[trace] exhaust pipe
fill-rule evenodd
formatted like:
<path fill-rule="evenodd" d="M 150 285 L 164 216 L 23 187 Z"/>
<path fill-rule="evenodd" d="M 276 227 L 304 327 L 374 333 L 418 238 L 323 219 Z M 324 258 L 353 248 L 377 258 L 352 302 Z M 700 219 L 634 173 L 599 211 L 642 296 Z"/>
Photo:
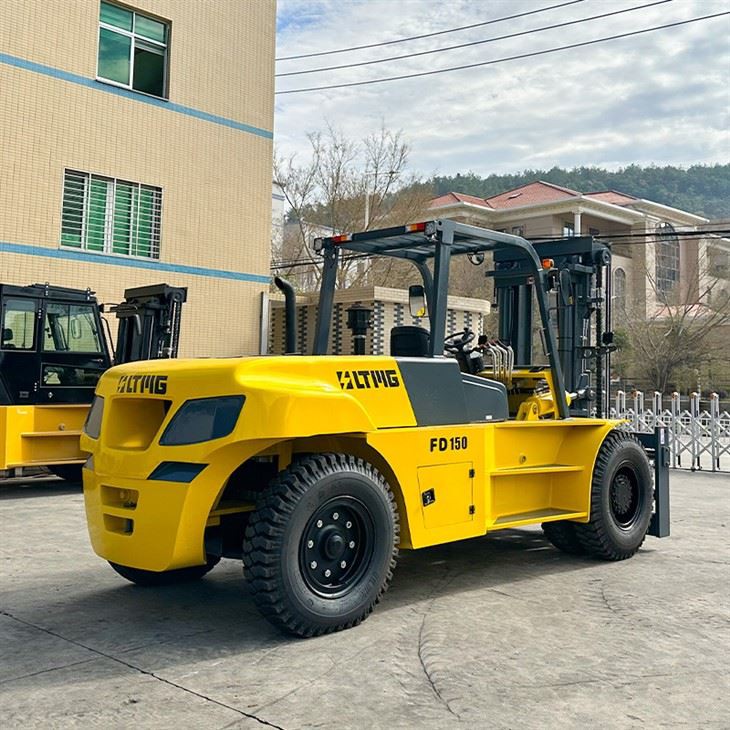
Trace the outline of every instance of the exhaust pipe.
<path fill-rule="evenodd" d="M 285 342 L 285 354 L 296 354 L 296 295 L 293 285 L 283 277 L 275 276 L 274 281 L 275 286 L 282 292 L 285 298 Z"/>

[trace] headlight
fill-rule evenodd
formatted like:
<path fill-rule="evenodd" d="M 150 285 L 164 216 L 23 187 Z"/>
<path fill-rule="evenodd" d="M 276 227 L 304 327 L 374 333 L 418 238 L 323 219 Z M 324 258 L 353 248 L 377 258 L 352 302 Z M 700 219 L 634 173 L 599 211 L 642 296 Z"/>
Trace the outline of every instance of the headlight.
<path fill-rule="evenodd" d="M 95 396 L 92 403 L 83 426 L 83 432 L 91 438 L 95 439 L 99 438 L 102 420 L 104 405 L 104 401 L 103 397 Z"/>
<path fill-rule="evenodd" d="M 187 445 L 225 437 L 233 431 L 245 400 L 245 396 L 227 396 L 221 397 L 194 399 L 186 401 L 173 417 L 160 439 L 160 445 Z"/>

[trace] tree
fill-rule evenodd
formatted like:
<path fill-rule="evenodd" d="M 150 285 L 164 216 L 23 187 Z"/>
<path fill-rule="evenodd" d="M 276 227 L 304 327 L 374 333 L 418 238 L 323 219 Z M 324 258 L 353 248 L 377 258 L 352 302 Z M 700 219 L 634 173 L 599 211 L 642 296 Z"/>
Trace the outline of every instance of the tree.
<path fill-rule="evenodd" d="M 307 136 L 311 149 L 309 159 L 302 164 L 295 156 L 274 159 L 274 180 L 281 188 L 289 209 L 281 250 L 274 252 L 274 265 L 280 274 L 292 280 L 299 291 L 315 291 L 319 285 L 321 259 L 311 247 L 314 237 L 406 224 L 424 217 L 433 192 L 407 169 L 409 149 L 400 132 L 393 133 L 382 124 L 379 130 L 356 143 L 328 124 L 325 132 L 311 132 Z M 344 256 L 338 273 L 338 286 L 356 286 L 368 284 L 392 285 L 398 281 L 404 266 L 410 269 L 411 265 L 393 260 L 381 260 L 372 266 L 363 257 Z"/>
<path fill-rule="evenodd" d="M 718 269 L 715 254 L 719 250 L 711 248 L 712 243 L 701 247 L 696 264 L 688 274 L 687 279 L 668 293 L 658 285 L 654 271 L 644 269 L 643 273 L 658 304 L 645 314 L 628 305 L 626 312 L 617 312 L 617 328 L 622 334 L 626 346 L 618 352 L 618 365 L 647 383 L 648 387 L 663 393 L 679 387 L 683 383 L 693 389 L 698 387 L 698 381 L 703 373 L 715 373 L 716 381 L 708 384 L 715 389 L 727 389 L 728 385 L 722 372 L 722 364 L 727 362 L 727 335 L 730 328 L 730 281 L 715 275 Z"/>

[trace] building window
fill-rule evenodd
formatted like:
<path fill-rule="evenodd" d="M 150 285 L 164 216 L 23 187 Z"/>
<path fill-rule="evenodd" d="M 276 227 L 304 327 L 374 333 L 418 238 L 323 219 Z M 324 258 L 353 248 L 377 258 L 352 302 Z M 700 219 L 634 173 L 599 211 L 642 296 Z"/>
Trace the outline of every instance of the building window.
<path fill-rule="evenodd" d="M 510 229 L 512 234 L 517 236 L 524 237 L 524 234 L 525 230 L 524 225 L 520 225 L 518 226 L 514 226 Z"/>
<path fill-rule="evenodd" d="M 162 189 L 81 172 L 66 170 L 64 180 L 63 203 L 60 245 L 95 252 L 159 259 L 161 219 Z"/>
<path fill-rule="evenodd" d="M 572 237 L 575 235 L 575 231 L 573 222 L 565 221 L 564 220 L 562 230 L 562 237 L 565 238 Z"/>
<path fill-rule="evenodd" d="M 626 305 L 626 272 L 621 268 L 617 268 L 613 275 L 613 301 L 614 305 L 621 312 L 625 311 Z"/>
<path fill-rule="evenodd" d="M 660 300 L 665 302 L 674 291 L 679 280 L 680 262 L 680 250 L 678 237 L 672 225 L 668 223 L 661 223 L 656 228 L 655 263 L 655 273 L 657 294 Z"/>
<path fill-rule="evenodd" d="M 131 10 L 105 2 L 101 2 L 99 35 L 98 78 L 131 89 L 160 97 L 167 97 L 167 65 L 169 25 Z"/>
<path fill-rule="evenodd" d="M 590 236 L 596 236 L 600 235 L 600 233 L 599 229 L 591 227 L 589 227 L 588 232 Z"/>

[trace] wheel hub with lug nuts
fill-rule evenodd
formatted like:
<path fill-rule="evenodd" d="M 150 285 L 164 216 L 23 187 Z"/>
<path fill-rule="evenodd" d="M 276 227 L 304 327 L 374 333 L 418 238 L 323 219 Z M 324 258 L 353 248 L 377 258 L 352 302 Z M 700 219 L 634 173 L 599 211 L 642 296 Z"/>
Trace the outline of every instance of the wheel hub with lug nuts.
<path fill-rule="evenodd" d="M 625 471 L 621 471 L 615 477 L 611 485 L 610 496 L 611 508 L 613 515 L 619 526 L 625 528 L 631 526 L 639 511 L 640 503 L 638 486 L 630 474 Z"/>
<path fill-rule="evenodd" d="M 300 567 L 303 579 L 310 589 L 320 595 L 334 598 L 349 592 L 358 582 L 367 569 L 373 554 L 374 540 L 374 530 L 372 520 L 364 504 L 353 497 L 336 497 L 323 505 L 313 514 L 304 530 L 300 543 Z"/>

